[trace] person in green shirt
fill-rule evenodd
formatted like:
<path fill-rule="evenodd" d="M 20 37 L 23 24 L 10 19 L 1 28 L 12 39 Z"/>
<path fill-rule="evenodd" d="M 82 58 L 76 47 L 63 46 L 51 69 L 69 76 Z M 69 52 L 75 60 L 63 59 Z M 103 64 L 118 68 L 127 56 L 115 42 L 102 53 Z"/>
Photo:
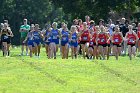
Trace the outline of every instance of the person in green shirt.
<path fill-rule="evenodd" d="M 30 25 L 27 24 L 27 19 L 24 19 L 24 24 L 20 26 L 20 35 L 21 33 L 20 40 L 22 46 L 21 49 L 21 55 L 25 54 L 24 53 L 24 48 L 26 45 L 26 55 L 28 55 L 28 51 L 27 42 L 23 42 L 25 39 L 30 29 Z"/>

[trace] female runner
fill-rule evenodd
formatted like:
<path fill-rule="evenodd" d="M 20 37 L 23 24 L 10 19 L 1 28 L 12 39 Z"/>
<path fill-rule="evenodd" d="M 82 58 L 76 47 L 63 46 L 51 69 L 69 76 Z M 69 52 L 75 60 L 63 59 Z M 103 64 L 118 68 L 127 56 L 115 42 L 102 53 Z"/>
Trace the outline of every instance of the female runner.
<path fill-rule="evenodd" d="M 50 33 L 51 31 L 51 27 L 52 26 L 48 25 L 43 34 L 43 38 L 44 37 L 43 39 L 45 44 L 46 55 L 48 56 L 48 59 L 50 55 L 49 54 L 49 46 L 51 39 Z"/>
<path fill-rule="evenodd" d="M 92 36 L 89 42 L 88 54 L 89 53 L 88 55 L 89 59 L 92 59 L 93 55 L 94 51 L 93 53 L 94 47 L 94 42 Z"/>
<path fill-rule="evenodd" d="M 67 25 L 65 24 L 61 33 L 61 49 L 62 55 L 62 59 L 68 59 L 68 52 L 69 46 L 68 48 L 69 38 L 69 33 L 67 27 Z"/>
<path fill-rule="evenodd" d="M 39 25 L 37 24 L 35 24 L 35 27 L 33 33 L 33 37 L 35 49 L 35 56 L 40 57 L 40 53 L 41 43 L 41 39 L 43 36 L 40 31 L 39 29 Z"/>
<path fill-rule="evenodd" d="M 95 58 L 95 56 L 97 60 L 98 58 L 98 47 L 96 43 L 98 32 L 99 34 L 100 30 L 99 26 L 95 26 L 95 29 L 93 33 L 92 32 L 92 37 L 94 45 L 93 56 L 94 60 Z"/>
<path fill-rule="evenodd" d="M 9 29 L 7 28 L 9 28 L 7 23 L 4 23 L 4 27 L 1 31 L 0 34 L 1 40 L 3 47 L 3 56 L 9 56 L 10 54 L 10 46 L 11 42 L 10 38 L 13 37 L 13 34 L 11 30 Z"/>
<path fill-rule="evenodd" d="M 77 54 L 78 40 L 78 35 L 76 26 L 71 26 L 71 31 L 70 38 L 71 50 L 71 54 L 72 60 L 75 56 L 75 60 L 77 58 Z"/>
<path fill-rule="evenodd" d="M 122 33 L 121 33 L 118 25 L 116 25 L 114 29 L 115 30 L 112 35 L 111 39 L 113 44 L 113 53 L 115 56 L 116 60 L 118 60 L 118 56 L 121 55 L 121 45 L 123 41 L 123 37 Z"/>
<path fill-rule="evenodd" d="M 138 37 L 136 33 L 132 30 L 133 28 L 132 24 L 131 26 L 130 24 L 128 27 L 129 28 L 129 32 L 127 32 L 125 38 L 127 41 L 128 48 L 128 52 L 130 60 L 132 60 L 132 56 L 133 54 L 135 58 L 136 54 L 136 46 L 135 46 L 138 39 Z"/>
<path fill-rule="evenodd" d="M 34 52 L 35 49 L 33 37 L 34 27 L 35 27 L 33 23 L 30 28 L 30 32 L 28 32 L 27 36 L 23 42 L 23 43 L 27 42 L 30 52 L 30 56 L 32 59 L 32 56 Z"/>
<path fill-rule="evenodd" d="M 96 45 L 97 43 L 99 51 L 99 55 L 101 55 L 100 59 L 101 58 L 103 60 L 105 60 L 105 55 L 107 54 L 108 50 L 107 44 L 108 36 L 109 35 L 105 32 L 105 28 L 102 24 L 102 26 L 100 26 L 100 31 L 97 36 Z"/>
<path fill-rule="evenodd" d="M 52 40 L 50 43 L 51 53 L 51 59 L 53 56 L 55 60 L 56 58 L 56 52 L 58 51 L 59 43 L 60 33 L 58 29 L 57 28 L 57 23 L 55 22 L 53 22 L 52 27 L 51 34 L 50 32 Z"/>
<path fill-rule="evenodd" d="M 88 57 L 88 49 L 90 38 L 90 32 L 88 28 L 87 27 L 87 23 L 85 21 L 83 24 L 83 29 L 80 33 L 81 38 L 81 42 L 80 43 L 82 47 L 82 53 L 85 60 L 85 57 L 89 58 Z M 86 53 L 86 54 L 85 55 L 85 53 Z"/>

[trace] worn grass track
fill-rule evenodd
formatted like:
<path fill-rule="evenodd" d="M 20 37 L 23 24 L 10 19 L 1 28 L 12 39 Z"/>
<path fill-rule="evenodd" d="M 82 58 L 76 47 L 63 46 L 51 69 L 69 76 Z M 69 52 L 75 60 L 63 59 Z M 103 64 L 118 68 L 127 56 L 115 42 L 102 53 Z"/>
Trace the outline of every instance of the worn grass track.
<path fill-rule="evenodd" d="M 131 61 L 130 61 L 128 57 L 120 57 L 118 61 L 116 61 L 114 57 L 110 57 L 110 60 L 103 60 L 105 61 L 99 60 L 85 60 L 79 57 L 78 59 L 74 60 L 70 58 L 66 60 L 62 60 L 59 55 L 56 60 L 51 59 L 49 60 L 46 58 L 44 49 L 41 50 L 41 56 L 38 60 L 38 58 L 32 58 L 32 59 L 26 56 L 18 56 L 19 52 L 20 54 L 20 50 L 21 49 L 17 48 L 11 50 L 11 57 L 7 57 L 7 58 L 0 56 L 0 93 L 139 93 L 140 91 L 140 58 L 138 57 L 137 57 Z"/>

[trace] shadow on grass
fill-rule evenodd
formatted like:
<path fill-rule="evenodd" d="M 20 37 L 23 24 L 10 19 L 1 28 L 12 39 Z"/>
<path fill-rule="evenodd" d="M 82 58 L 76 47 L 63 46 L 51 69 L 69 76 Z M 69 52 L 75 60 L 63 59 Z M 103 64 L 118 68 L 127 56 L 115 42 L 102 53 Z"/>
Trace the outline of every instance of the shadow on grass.
<path fill-rule="evenodd" d="M 97 62 L 93 62 L 96 64 L 101 66 L 101 68 L 112 74 L 113 74 L 117 77 L 119 77 L 123 80 L 125 80 L 125 81 L 130 83 L 136 86 L 137 84 L 137 82 L 133 80 L 132 79 L 127 77 L 120 73 L 110 68 L 102 63 L 100 63 L 96 61 Z"/>
<path fill-rule="evenodd" d="M 18 56 L 20 57 L 16 57 L 17 59 L 22 61 L 23 62 L 27 64 L 31 67 L 37 71 L 38 71 L 44 75 L 52 80 L 56 81 L 58 83 L 63 85 L 67 85 L 67 82 L 66 81 L 59 78 L 43 70 L 43 68 L 36 66 L 34 62 L 25 62 L 25 60 L 21 57 L 23 56 Z M 14 55 L 13 54 L 13 56 L 14 56 Z M 16 56 L 16 55 L 15 54 L 15 56 Z"/>

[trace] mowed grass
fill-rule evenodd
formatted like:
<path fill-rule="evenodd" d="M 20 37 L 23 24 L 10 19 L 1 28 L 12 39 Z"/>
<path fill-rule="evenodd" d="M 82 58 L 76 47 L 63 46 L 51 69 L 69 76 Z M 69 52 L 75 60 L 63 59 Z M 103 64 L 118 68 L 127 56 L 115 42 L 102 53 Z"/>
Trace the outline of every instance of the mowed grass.
<path fill-rule="evenodd" d="M 41 55 L 39 59 L 33 57 L 32 59 L 27 56 L 18 56 L 19 53 L 20 55 L 20 48 L 15 48 L 17 49 L 11 49 L 11 57 L 4 57 L 0 56 L 0 93 L 140 93 L 140 58 L 138 57 L 132 59 L 132 61 L 129 60 L 128 56 L 122 57 L 121 56 L 117 62 L 114 57 L 110 57 L 110 60 L 84 60 L 84 59 L 80 57 L 76 60 L 72 60 L 71 58 L 63 60 L 61 58 L 58 52 L 58 56 L 56 60 L 54 59 L 47 59 L 46 54 L 45 56 L 45 51 L 42 47 L 41 51 Z"/>

